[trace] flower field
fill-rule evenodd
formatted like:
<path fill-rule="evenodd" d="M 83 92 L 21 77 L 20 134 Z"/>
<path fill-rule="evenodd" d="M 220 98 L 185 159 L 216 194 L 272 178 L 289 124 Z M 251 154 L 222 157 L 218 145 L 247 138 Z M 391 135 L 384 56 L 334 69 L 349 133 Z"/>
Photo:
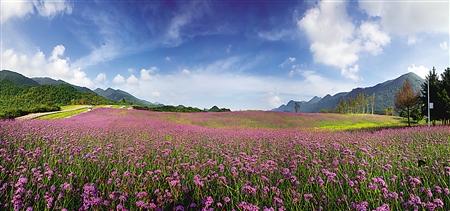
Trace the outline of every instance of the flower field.
<path fill-rule="evenodd" d="M 245 122 L 235 127 L 208 127 L 200 124 L 182 123 L 168 119 L 167 114 L 143 111 L 100 108 L 68 119 L 52 120 L 0 121 L 0 210 L 165 210 L 345 210 L 450 210 L 450 127 L 420 127 L 359 132 L 301 130 L 297 127 L 244 127 Z M 246 118 L 264 118 L 250 112 Z M 203 118 L 216 118 L 211 114 L 198 114 Z"/>

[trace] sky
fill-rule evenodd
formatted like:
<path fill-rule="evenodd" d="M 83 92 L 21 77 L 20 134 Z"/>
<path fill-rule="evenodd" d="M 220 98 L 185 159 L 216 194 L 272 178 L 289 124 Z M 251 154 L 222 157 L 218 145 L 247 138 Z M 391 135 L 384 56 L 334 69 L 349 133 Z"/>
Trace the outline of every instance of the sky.
<path fill-rule="evenodd" d="M 384 1 L 362 0 L 344 1 L 232 0 L 190 1 L 184 0 L 140 1 L 34 0 L 2 0 L 0 17 L 1 31 L 1 68 L 18 72 L 29 77 L 50 77 L 93 89 L 110 87 L 123 90 L 148 101 L 174 105 L 180 104 L 202 108 L 209 108 L 215 105 L 235 110 L 258 109 L 272 109 L 291 100 L 308 100 L 314 96 L 322 96 L 374 85 L 412 71 L 422 77 L 434 66 L 440 72 L 450 65 L 449 0 L 411 1 Z"/>

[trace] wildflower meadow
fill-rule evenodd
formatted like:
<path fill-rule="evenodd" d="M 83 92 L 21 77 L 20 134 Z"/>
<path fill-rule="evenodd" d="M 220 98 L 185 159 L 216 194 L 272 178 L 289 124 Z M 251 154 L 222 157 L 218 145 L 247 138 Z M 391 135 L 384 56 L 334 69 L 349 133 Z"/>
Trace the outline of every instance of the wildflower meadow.
<path fill-rule="evenodd" d="M 244 127 L 244 123 L 238 127 L 211 127 L 167 120 L 164 113 L 133 110 L 100 108 L 71 118 L 54 120 L 0 121 L 0 210 L 381 210 L 450 210 L 450 126 L 404 128 L 360 131 L 335 131 L 294 128 Z M 248 117 L 254 114 L 244 112 Z"/>

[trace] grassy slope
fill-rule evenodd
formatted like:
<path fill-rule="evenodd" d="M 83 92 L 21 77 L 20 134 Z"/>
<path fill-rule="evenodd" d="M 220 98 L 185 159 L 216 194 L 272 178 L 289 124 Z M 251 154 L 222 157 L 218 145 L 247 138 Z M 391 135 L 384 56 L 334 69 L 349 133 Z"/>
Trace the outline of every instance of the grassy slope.
<path fill-rule="evenodd" d="M 39 117 L 38 119 L 46 120 L 53 119 L 59 119 L 71 117 L 88 111 L 89 109 L 102 108 L 110 108 L 121 109 L 125 109 L 129 108 L 129 106 L 117 105 L 99 105 L 92 107 L 88 107 L 85 105 L 69 105 L 67 106 L 61 106 L 61 112 L 59 112 Z"/>
<path fill-rule="evenodd" d="M 88 108 L 84 108 L 80 109 L 74 110 L 69 111 L 61 112 L 56 113 L 43 116 L 38 118 L 39 119 L 47 120 L 50 119 L 59 119 L 66 118 L 77 115 L 84 112 L 88 111 Z"/>
<path fill-rule="evenodd" d="M 320 113 L 311 114 L 307 113 L 298 114 L 271 112 L 247 111 L 245 112 L 204 113 L 182 113 L 160 112 L 149 112 L 148 114 L 155 118 L 166 120 L 182 124 L 195 125 L 216 128 L 261 128 L 284 129 L 308 129 L 331 130 L 348 130 L 365 129 L 383 127 L 397 127 L 407 125 L 402 118 L 391 116 L 360 114 L 342 114 Z M 61 112 L 40 117 L 39 119 L 59 119 L 74 116 L 87 111 L 89 109 L 78 104 L 73 106 L 63 106 Z M 128 108 L 118 105 L 100 105 L 93 108 L 115 108 L 113 109 Z"/>
<path fill-rule="evenodd" d="M 162 113 L 152 112 L 155 117 L 175 122 L 181 124 L 187 124 L 194 125 L 217 128 L 261 128 L 284 129 L 312 129 L 335 130 L 349 130 L 370 128 L 383 127 L 392 127 L 403 126 L 406 124 L 398 117 L 379 115 L 347 114 L 315 113 L 314 114 L 308 113 L 295 114 L 291 113 L 266 112 L 252 111 L 247 111 L 245 112 L 206 113 Z"/>

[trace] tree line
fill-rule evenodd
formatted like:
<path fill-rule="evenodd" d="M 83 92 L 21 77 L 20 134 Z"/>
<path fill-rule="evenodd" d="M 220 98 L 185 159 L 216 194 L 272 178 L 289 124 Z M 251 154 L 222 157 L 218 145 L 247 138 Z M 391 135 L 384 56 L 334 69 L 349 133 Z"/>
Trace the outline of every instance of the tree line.
<path fill-rule="evenodd" d="M 450 68 L 446 68 L 442 74 L 438 75 L 435 68 L 433 67 L 428 74 L 424 83 L 422 84 L 420 92 L 416 93 L 413 90 L 409 82 L 405 81 L 401 89 L 397 92 L 395 102 L 395 107 L 400 116 L 408 118 L 408 125 L 410 126 L 412 119 L 417 121 L 428 115 L 428 88 L 429 90 L 429 99 L 433 106 L 430 110 L 431 121 L 435 126 L 436 121 L 440 121 L 444 124 L 450 124 Z"/>
<path fill-rule="evenodd" d="M 356 97 L 352 98 L 344 99 L 340 100 L 338 104 L 335 109 L 337 113 L 358 113 L 365 114 L 369 113 L 373 114 L 374 110 L 375 98 L 375 94 L 371 95 L 367 95 L 363 93 L 358 93 Z"/>

